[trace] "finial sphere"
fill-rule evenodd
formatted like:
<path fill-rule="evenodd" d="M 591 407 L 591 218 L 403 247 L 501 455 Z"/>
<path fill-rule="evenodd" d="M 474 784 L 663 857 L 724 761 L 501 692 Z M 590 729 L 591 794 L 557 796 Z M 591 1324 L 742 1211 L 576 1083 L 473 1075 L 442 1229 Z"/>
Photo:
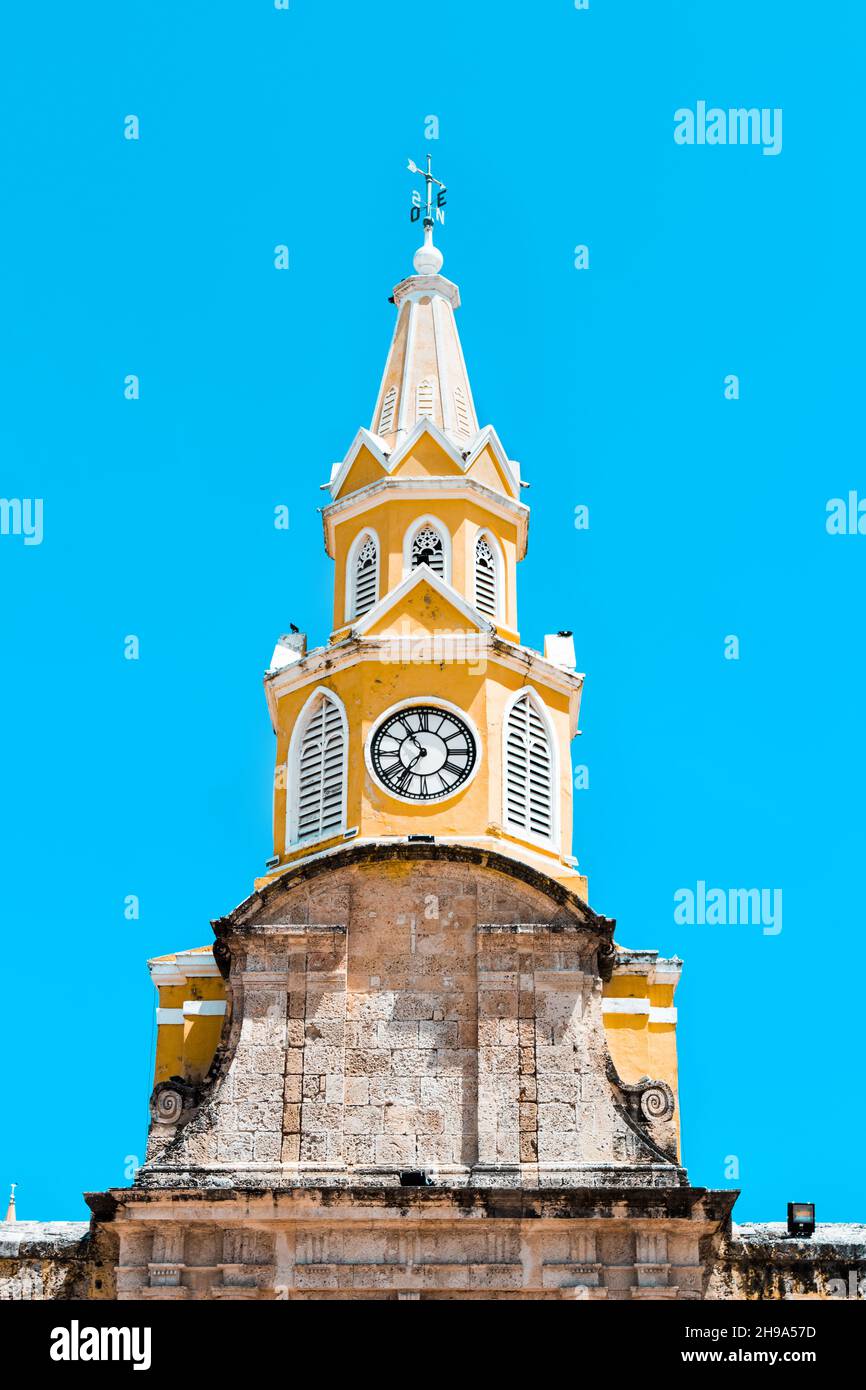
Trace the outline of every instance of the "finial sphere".
<path fill-rule="evenodd" d="M 432 242 L 428 242 L 417 250 L 412 261 L 416 271 L 419 275 L 437 275 L 442 267 L 444 258 L 442 253 Z"/>

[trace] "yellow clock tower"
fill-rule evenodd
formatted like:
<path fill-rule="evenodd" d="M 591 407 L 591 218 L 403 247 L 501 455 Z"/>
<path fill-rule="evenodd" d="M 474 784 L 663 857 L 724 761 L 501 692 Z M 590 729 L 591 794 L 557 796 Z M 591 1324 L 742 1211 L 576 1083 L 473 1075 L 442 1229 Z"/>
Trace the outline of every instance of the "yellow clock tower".
<path fill-rule="evenodd" d="M 273 856 L 251 895 L 213 923 L 214 944 L 150 960 L 160 1000 L 146 1156 L 129 1186 L 86 1195 L 94 1217 L 87 1241 L 60 1244 L 56 1227 L 11 1235 L 12 1275 L 49 1296 L 136 1300 L 667 1300 L 790 1295 L 795 1283 L 813 1297 L 853 1248 L 824 1242 L 788 1253 L 761 1234 L 731 1240 L 732 1191 L 692 1187 L 680 1156 L 675 994 L 682 962 L 614 943 L 615 922 L 591 909 L 571 849 L 571 740 L 576 732 L 581 690 L 570 633 L 547 636 L 542 655 L 519 641 L 516 570 L 526 551 L 527 519 L 519 470 L 490 425 L 480 426 L 454 318 L 460 297 L 433 242 L 433 176 L 428 159 L 424 243 L 393 296 L 397 320 L 372 418 L 331 473 L 323 516 L 325 546 L 334 563 L 334 620 L 328 643 L 309 651 L 297 630 L 279 640 L 264 682 L 277 740 Z"/>
<path fill-rule="evenodd" d="M 586 884 L 571 853 L 572 787 L 570 744 L 577 730 L 582 678 L 577 672 L 570 632 L 546 636 L 543 654 L 520 644 L 517 569 L 526 552 L 528 521 L 519 464 L 508 456 L 493 426 L 479 422 L 454 315 L 460 304 L 459 288 L 441 274 L 443 255 L 434 244 L 430 162 L 424 243 L 414 257 L 414 273 L 394 287 L 396 322 L 370 426 L 359 430 L 344 458 L 333 466 L 322 516 L 326 551 L 334 562 L 334 627 L 327 645 L 308 651 L 300 633 L 280 638 L 264 683 L 277 741 L 274 811 L 274 853 L 260 887 L 292 863 L 338 850 L 348 839 L 371 843 L 419 838 L 493 848 L 545 872 L 585 898 Z"/>

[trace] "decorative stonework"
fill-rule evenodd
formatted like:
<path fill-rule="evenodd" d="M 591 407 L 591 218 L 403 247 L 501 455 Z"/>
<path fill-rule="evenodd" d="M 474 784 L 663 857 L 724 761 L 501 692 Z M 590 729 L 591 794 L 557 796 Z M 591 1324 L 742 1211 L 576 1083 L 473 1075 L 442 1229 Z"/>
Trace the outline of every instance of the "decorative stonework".
<path fill-rule="evenodd" d="M 288 874 L 215 926 L 228 967 L 229 1009 L 221 1045 L 206 1083 L 186 1096 L 173 1081 L 156 1088 L 149 1159 L 136 1181 L 141 1185 L 398 1184 L 404 1171 L 419 1170 L 438 1183 L 487 1186 L 608 1182 L 678 1184 L 684 1180 L 674 1153 L 660 1150 L 655 1131 L 672 1113 L 672 1096 L 663 1082 L 624 1087 L 611 1067 L 601 1014 L 599 950 L 609 945 L 612 925 L 548 879 L 490 853 L 424 848 L 398 862 L 368 849 L 346 850 L 318 868 Z"/>

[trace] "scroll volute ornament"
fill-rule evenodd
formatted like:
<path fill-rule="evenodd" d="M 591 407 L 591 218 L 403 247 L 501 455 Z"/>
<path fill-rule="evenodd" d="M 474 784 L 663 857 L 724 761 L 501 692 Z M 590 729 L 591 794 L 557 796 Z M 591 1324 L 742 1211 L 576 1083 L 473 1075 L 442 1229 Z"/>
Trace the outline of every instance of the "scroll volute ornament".
<path fill-rule="evenodd" d="M 176 1126 L 189 1120 L 197 1107 L 198 1101 L 198 1088 L 178 1077 L 173 1077 L 168 1081 L 157 1083 L 152 1093 L 150 1101 L 150 1114 L 154 1123 L 161 1126 Z"/>

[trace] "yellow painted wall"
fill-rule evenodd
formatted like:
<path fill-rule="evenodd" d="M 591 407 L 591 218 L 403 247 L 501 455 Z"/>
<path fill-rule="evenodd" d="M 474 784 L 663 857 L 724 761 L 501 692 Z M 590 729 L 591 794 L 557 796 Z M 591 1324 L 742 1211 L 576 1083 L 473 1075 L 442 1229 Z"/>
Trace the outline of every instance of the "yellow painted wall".
<path fill-rule="evenodd" d="M 679 1135 L 678 1072 L 675 1022 L 652 1022 L 648 1014 L 606 1013 L 604 1017 L 605 1032 L 614 1065 L 623 1081 L 630 1085 L 647 1076 L 665 1081 L 672 1088 L 677 1104 L 675 1116 Z M 615 972 L 612 979 L 603 986 L 603 998 L 648 1000 L 651 1007 L 672 1007 L 675 988 L 673 983 L 650 984 L 648 974 Z"/>
<path fill-rule="evenodd" d="M 362 532 L 371 529 L 377 533 L 380 547 L 379 599 L 396 588 L 404 578 L 404 542 L 407 534 L 426 515 L 436 516 L 451 536 L 452 557 L 451 584 L 470 604 L 474 602 L 474 549 L 479 531 L 490 531 L 499 543 L 503 558 L 505 602 L 503 620 L 495 625 L 510 640 L 518 641 L 516 568 L 518 531 L 516 523 L 501 518 L 473 500 L 462 498 L 424 500 L 387 497 L 359 515 L 348 517 L 335 525 L 334 556 L 334 637 L 341 637 L 349 623 L 347 600 L 347 558 L 353 543 Z"/>
<path fill-rule="evenodd" d="M 165 1081 L 176 1075 L 195 1081 L 203 1079 L 217 1046 L 222 1024 L 222 1016 L 189 1016 L 180 1024 L 160 1023 L 157 1032 L 154 1082 Z M 211 975 L 198 978 L 192 976 L 183 984 L 163 984 L 158 986 L 159 1008 L 181 1010 L 187 1000 L 226 1000 L 224 983 L 221 977 Z"/>
<path fill-rule="evenodd" d="M 510 845 L 523 845 L 550 859 L 549 871 L 561 879 L 567 875 L 559 859 L 571 855 L 572 790 L 568 696 L 489 659 L 449 665 L 447 683 L 442 680 L 440 667 L 425 663 L 358 661 L 282 696 L 278 703 L 277 736 L 277 776 L 274 800 L 274 854 L 282 857 L 293 850 L 286 842 L 287 783 L 290 740 L 304 706 L 317 689 L 329 689 L 339 696 L 346 709 L 350 753 L 347 796 L 347 829 L 357 828 L 361 838 L 419 833 L 470 838 L 493 833 L 507 838 Z M 368 737 L 379 716 L 401 701 L 434 699 L 439 692 L 474 722 L 478 734 L 479 766 L 473 780 L 444 803 L 408 804 L 389 795 L 371 778 L 363 756 Z M 559 752 L 559 839 L 554 847 L 504 834 L 502 799 L 502 730 L 505 707 L 512 694 L 528 686 L 534 689 L 549 711 Z M 323 846 L 305 842 L 297 853 L 308 853 Z M 410 631 L 418 632 L 421 623 L 407 616 Z"/>

